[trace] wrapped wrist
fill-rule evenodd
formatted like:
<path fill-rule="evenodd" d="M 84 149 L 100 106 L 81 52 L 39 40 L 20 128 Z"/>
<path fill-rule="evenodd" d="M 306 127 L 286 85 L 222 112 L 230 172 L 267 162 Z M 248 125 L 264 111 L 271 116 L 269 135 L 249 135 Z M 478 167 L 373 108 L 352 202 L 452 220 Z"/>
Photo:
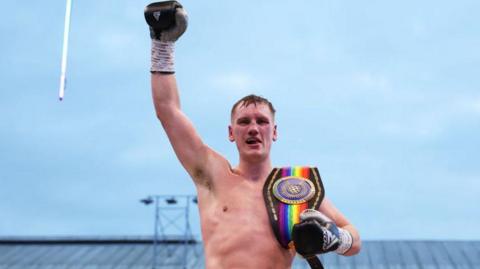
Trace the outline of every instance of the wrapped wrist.
<path fill-rule="evenodd" d="M 151 67 L 150 72 L 172 73 L 176 72 L 175 71 L 174 66 L 174 57 L 175 43 L 171 41 L 161 41 L 157 39 L 152 39 L 151 56 Z"/>
<path fill-rule="evenodd" d="M 339 228 L 338 227 L 339 235 L 339 239 L 340 243 L 338 247 L 335 251 L 338 254 L 343 255 L 349 250 L 350 250 L 353 244 L 353 238 L 350 232 L 345 229 Z"/>

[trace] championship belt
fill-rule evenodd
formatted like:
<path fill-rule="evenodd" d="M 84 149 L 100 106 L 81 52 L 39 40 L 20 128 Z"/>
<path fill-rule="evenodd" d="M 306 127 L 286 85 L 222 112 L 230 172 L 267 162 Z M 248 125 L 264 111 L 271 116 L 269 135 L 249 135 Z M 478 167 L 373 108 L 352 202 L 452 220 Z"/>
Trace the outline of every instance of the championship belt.
<path fill-rule="evenodd" d="M 307 209 L 317 209 L 324 198 L 324 189 L 317 167 L 294 166 L 292 167 L 274 168 L 268 176 L 263 189 L 263 193 L 270 221 L 275 235 L 281 246 L 287 249 L 293 245 L 292 238 L 292 229 L 295 224 L 300 222 L 300 213 Z"/>

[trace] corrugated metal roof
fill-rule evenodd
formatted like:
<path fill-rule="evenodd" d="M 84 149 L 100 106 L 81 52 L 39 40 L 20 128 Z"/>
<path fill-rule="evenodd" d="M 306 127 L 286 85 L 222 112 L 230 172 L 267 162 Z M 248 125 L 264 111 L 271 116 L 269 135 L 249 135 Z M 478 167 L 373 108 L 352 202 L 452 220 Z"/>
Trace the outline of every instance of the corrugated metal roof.
<path fill-rule="evenodd" d="M 151 269 L 153 253 L 153 247 L 151 237 L 67 237 L 34 237 L 1 237 L 0 242 L 0 269 L 85 269 Z M 480 241 L 364 241 L 362 250 L 360 254 L 352 257 L 345 257 L 333 254 L 328 254 L 321 257 L 326 269 L 365 269 L 369 268 L 390 269 L 480 269 Z M 181 268 L 184 255 L 187 255 L 188 268 L 204 268 L 203 252 L 201 244 L 192 241 L 187 245 L 182 245 L 178 238 L 169 240 L 159 246 L 158 263 L 160 268 L 168 269 Z M 310 268 L 302 258 L 298 257 L 294 260 L 293 269 Z"/>

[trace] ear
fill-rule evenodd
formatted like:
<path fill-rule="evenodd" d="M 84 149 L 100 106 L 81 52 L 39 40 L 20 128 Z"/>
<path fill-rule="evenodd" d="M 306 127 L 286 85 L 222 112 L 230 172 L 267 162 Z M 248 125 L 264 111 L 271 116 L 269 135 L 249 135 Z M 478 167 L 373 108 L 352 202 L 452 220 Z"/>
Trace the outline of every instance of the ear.
<path fill-rule="evenodd" d="M 272 140 L 275 141 L 276 141 L 278 137 L 277 130 L 277 125 L 274 126 L 274 127 Z"/>
<path fill-rule="evenodd" d="M 228 128 L 228 138 L 230 142 L 234 142 L 235 140 L 233 134 L 233 130 L 231 125 L 229 125 Z"/>

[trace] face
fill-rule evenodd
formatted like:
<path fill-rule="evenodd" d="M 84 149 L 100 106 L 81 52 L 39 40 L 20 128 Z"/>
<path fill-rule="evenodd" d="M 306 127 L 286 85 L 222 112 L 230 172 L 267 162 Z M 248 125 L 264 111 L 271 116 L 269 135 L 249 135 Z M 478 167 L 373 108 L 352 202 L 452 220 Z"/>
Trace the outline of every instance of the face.
<path fill-rule="evenodd" d="M 269 157 L 272 142 L 277 139 L 277 135 L 276 126 L 274 122 L 273 116 L 269 109 L 268 105 L 259 103 L 261 104 L 252 104 L 246 107 L 244 106 L 238 106 L 233 113 L 231 125 L 229 127 L 229 140 L 236 143 L 241 158 L 250 161 L 260 161 Z"/>

